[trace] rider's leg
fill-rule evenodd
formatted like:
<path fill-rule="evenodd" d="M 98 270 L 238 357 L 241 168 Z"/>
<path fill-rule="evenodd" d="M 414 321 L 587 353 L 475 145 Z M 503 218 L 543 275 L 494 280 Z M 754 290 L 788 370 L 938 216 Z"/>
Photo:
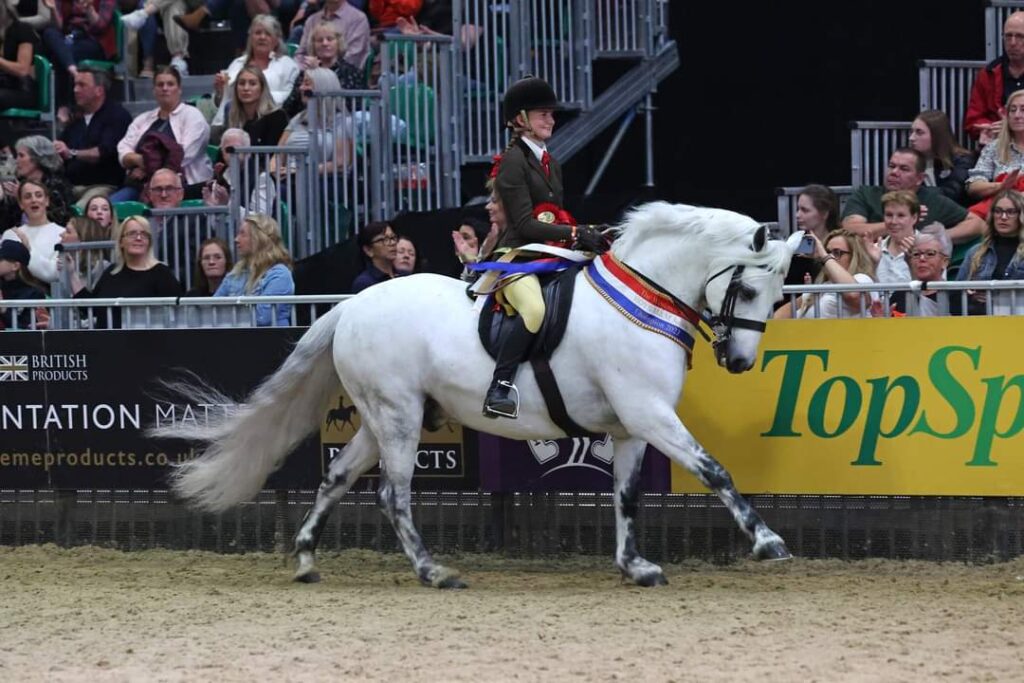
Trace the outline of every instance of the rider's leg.
<path fill-rule="evenodd" d="M 517 399 L 509 395 L 519 364 L 525 360 L 534 336 L 543 322 L 545 307 L 540 285 L 536 276 L 531 275 L 522 278 L 504 287 L 502 291 L 507 301 L 519 314 L 512 320 L 513 330 L 504 340 L 498 352 L 494 374 L 484 402 L 483 414 L 488 417 L 516 417 Z"/>

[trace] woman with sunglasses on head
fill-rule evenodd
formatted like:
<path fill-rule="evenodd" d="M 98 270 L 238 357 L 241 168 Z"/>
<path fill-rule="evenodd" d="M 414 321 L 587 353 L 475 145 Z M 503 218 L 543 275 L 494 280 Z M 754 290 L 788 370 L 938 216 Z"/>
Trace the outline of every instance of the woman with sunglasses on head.
<path fill-rule="evenodd" d="M 830 232 L 823 241 L 812 231 L 815 244 L 814 256 L 821 265 L 815 284 L 874 284 L 874 265 L 860 238 L 847 230 L 839 229 Z M 793 315 L 793 304 L 789 301 L 776 311 L 774 318 L 806 318 L 869 317 L 871 304 L 877 297 L 876 293 L 847 292 L 843 293 L 827 293 L 819 296 L 803 295 L 796 299 L 796 316 Z M 843 305 L 840 311 L 840 298 Z M 807 284 L 811 283 L 808 275 Z"/>
<path fill-rule="evenodd" d="M 1003 280 L 1024 280 L 1024 232 L 1021 227 L 1024 216 L 1024 195 L 1014 190 L 1006 190 L 996 195 L 987 219 L 987 228 L 981 242 L 970 249 L 966 254 L 957 275 L 958 281 Z M 987 292 L 971 292 L 968 302 L 968 313 L 972 315 L 985 314 Z M 996 293 L 992 310 L 1009 303 L 1009 292 Z"/>
<path fill-rule="evenodd" d="M 381 221 L 368 223 L 358 234 L 358 243 L 368 263 L 367 267 L 354 280 L 351 288 L 353 293 L 357 293 L 371 286 L 395 277 L 394 262 L 397 255 L 398 236 L 388 223 Z"/>

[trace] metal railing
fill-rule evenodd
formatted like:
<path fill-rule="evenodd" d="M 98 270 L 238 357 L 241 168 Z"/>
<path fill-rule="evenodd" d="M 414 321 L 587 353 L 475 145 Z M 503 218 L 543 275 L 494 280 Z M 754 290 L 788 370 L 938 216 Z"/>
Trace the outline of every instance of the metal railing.
<path fill-rule="evenodd" d="M 945 112 L 949 118 L 954 133 L 958 141 L 966 147 L 973 146 L 971 139 L 963 128 L 963 123 L 972 87 L 978 70 L 985 66 L 985 62 L 969 60 L 920 60 L 919 65 L 919 82 L 920 110 L 934 109 Z"/>
<path fill-rule="evenodd" d="M 988 0 L 988 4 L 985 10 L 985 39 L 986 61 L 991 61 L 1003 54 L 1003 39 L 1002 32 L 1005 21 L 1013 12 L 1024 9 L 1024 0 Z"/>
<path fill-rule="evenodd" d="M 385 95 L 383 109 L 387 123 L 384 127 L 392 143 L 385 147 L 384 167 L 391 171 L 384 191 L 389 200 L 390 214 L 406 211 L 426 211 L 459 204 L 460 198 L 460 168 L 462 163 L 459 131 L 460 117 L 456 115 L 458 100 L 454 86 L 455 42 L 451 36 L 426 35 L 422 36 L 386 36 L 381 47 L 381 92 Z"/>
<path fill-rule="evenodd" d="M 787 301 L 796 309 L 798 296 L 812 296 L 811 309 L 816 317 L 820 314 L 822 296 L 856 292 L 866 295 L 860 299 L 858 314 L 851 316 L 843 305 L 836 306 L 837 317 L 892 317 L 891 307 L 887 304 L 880 306 L 873 316 L 869 308 L 872 295 L 886 302 L 892 294 L 904 292 L 914 302 L 913 310 L 921 310 L 921 299 L 929 292 L 937 292 L 943 306 L 954 306 L 954 312 L 942 314 L 977 315 L 1024 315 L 1024 280 L 956 281 L 935 281 L 925 282 L 914 280 L 907 282 L 881 282 L 866 284 L 805 284 L 784 286 L 783 293 Z M 976 302 L 984 308 L 975 312 L 969 304 Z"/>
<path fill-rule="evenodd" d="M 779 235 L 788 237 L 797 227 L 796 216 L 798 198 L 805 186 L 776 188 L 777 202 L 777 220 Z M 840 216 L 847 200 L 854 190 L 853 186 L 830 186 L 839 199 Z"/>
<path fill-rule="evenodd" d="M 214 237 L 222 239 L 230 245 L 234 243 L 236 222 L 228 207 L 202 206 L 204 207 L 183 207 L 167 209 L 149 209 L 147 213 L 154 233 L 154 249 L 156 257 L 168 265 L 180 282 L 187 283 L 192 281 L 199 246 L 204 240 Z"/>
<path fill-rule="evenodd" d="M 908 144 L 910 121 L 884 122 L 854 121 L 850 123 L 851 133 L 851 186 L 856 187 L 863 185 L 882 185 L 884 179 L 889 158 L 895 149 Z"/>
<path fill-rule="evenodd" d="M 504 149 L 508 137 L 501 117 L 501 101 L 508 84 L 528 74 L 543 77 L 551 84 L 563 106 L 572 109 L 588 109 L 593 105 L 592 62 L 596 56 L 655 57 L 667 40 L 668 22 L 668 3 L 663 0 L 558 0 L 530 0 L 496 3 L 485 0 L 460 0 L 452 4 L 455 35 L 460 37 L 460 44 L 455 51 L 455 69 L 463 160 L 486 162 Z"/>
<path fill-rule="evenodd" d="M 289 312 L 289 326 L 310 324 L 333 305 L 353 295 L 338 295 L 203 297 L 96 298 L 84 299 L 47 299 L 0 302 L 0 309 L 17 308 L 48 309 L 51 314 L 49 329 L 182 329 L 228 327 L 244 328 L 257 326 L 258 307 L 288 306 Z M 14 327 L 11 331 L 30 331 L 35 328 L 36 316 L 32 317 L 33 325 L 28 328 Z M 277 326 L 276 316 L 272 315 L 268 326 Z"/>

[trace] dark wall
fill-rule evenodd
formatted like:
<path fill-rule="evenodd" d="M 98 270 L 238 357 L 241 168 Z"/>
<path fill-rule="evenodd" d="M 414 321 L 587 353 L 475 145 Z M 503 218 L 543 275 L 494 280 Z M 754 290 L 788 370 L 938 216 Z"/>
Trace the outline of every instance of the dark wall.
<path fill-rule="evenodd" d="M 918 109 L 917 60 L 925 58 L 976 59 L 984 58 L 984 9 L 980 0 L 945 3 L 869 0 L 847 3 L 796 1 L 781 3 L 741 3 L 671 0 L 671 31 L 680 48 L 681 68 L 664 82 L 655 100 L 655 189 L 647 196 L 734 209 L 767 221 L 775 217 L 774 187 L 815 181 L 848 185 L 850 160 L 848 120 L 910 120 Z M 643 196 L 643 128 L 637 119 L 597 190 L 609 206 L 621 204 L 623 195 Z M 610 130 L 566 166 L 571 200 L 583 214 L 603 201 L 581 202 L 580 196 L 613 134 Z M 616 76 L 614 64 L 599 72 L 597 88 Z"/>

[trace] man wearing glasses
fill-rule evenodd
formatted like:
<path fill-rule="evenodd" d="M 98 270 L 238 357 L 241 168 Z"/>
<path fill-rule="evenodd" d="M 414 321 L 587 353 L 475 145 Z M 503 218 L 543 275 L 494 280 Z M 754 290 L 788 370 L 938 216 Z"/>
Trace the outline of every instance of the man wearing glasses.
<path fill-rule="evenodd" d="M 995 139 L 1005 114 L 1004 107 L 1006 100 L 1011 93 L 1024 88 L 1024 11 L 1017 11 L 1010 15 L 1005 22 L 1003 32 L 1004 54 L 979 70 L 973 84 L 964 121 L 964 128 L 972 138 L 984 145 Z"/>

